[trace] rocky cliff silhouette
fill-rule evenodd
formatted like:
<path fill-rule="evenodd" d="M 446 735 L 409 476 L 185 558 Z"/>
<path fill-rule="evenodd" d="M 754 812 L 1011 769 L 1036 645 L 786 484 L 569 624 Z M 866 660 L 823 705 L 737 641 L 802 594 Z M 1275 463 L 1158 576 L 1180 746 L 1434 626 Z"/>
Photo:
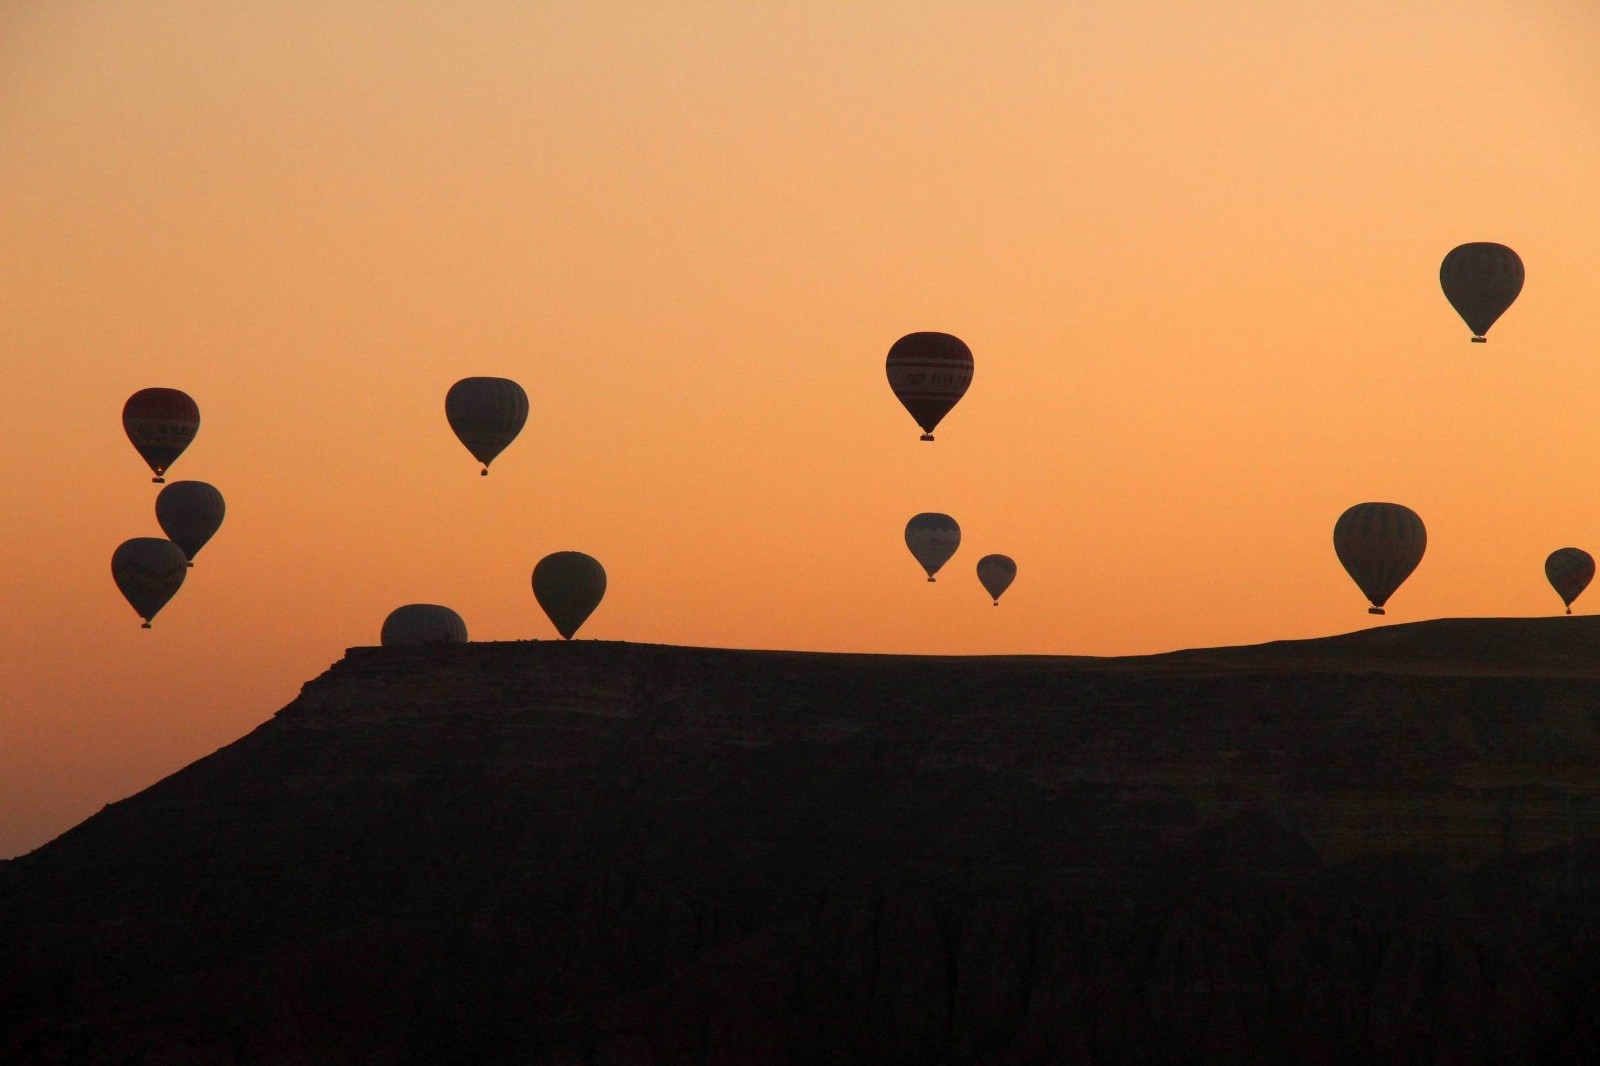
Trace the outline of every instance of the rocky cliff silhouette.
<path fill-rule="evenodd" d="M 730 651 L 594 642 L 355 650 L 249 735 L 0 868 L 0 1061 L 66 1063 L 1171 1064 L 1600 1062 L 1600 618 L 1432 621 L 1318 640 L 1134 658 L 943 658 Z"/>

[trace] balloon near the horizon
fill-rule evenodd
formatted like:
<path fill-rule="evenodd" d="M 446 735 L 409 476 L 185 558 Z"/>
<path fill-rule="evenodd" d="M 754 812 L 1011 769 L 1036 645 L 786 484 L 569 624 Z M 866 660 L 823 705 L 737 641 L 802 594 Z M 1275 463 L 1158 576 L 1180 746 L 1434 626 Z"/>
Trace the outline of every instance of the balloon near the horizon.
<path fill-rule="evenodd" d="M 952 517 L 941 513 L 921 513 L 912 517 L 907 524 L 904 535 L 906 544 L 911 553 L 927 574 L 928 581 L 935 581 L 935 575 L 960 546 L 960 527 Z"/>
<path fill-rule="evenodd" d="M 1525 281 L 1524 265 L 1515 251 L 1505 245 L 1489 242 L 1471 242 L 1452 249 L 1442 261 L 1439 274 L 1440 284 L 1448 300 L 1472 331 L 1473 343 L 1484 343 L 1489 329 L 1517 298 Z"/>
<path fill-rule="evenodd" d="M 153 483 L 164 484 L 164 474 L 195 438 L 200 424 L 200 414 L 196 402 L 182 391 L 168 388 L 146 388 L 134 393 L 125 403 L 122 415 L 123 428 L 132 444 L 154 473 Z"/>
<path fill-rule="evenodd" d="M 585 553 L 574 551 L 562 551 L 543 557 L 535 567 L 532 577 L 532 587 L 536 599 L 562 637 L 570 640 L 601 602 L 607 587 L 606 573 L 598 561 Z"/>
<path fill-rule="evenodd" d="M 167 539 L 143 537 L 127 540 L 114 551 L 111 565 L 113 578 L 122 594 L 143 620 L 143 628 L 150 629 L 154 617 L 182 586 L 187 572 L 188 561 L 182 548 Z"/>
<path fill-rule="evenodd" d="M 219 529 L 225 516 L 225 502 L 221 493 L 208 483 L 196 481 L 178 481 L 165 486 L 157 496 L 155 507 L 157 521 L 169 539 L 183 550 L 190 566 L 197 554 Z"/>
<path fill-rule="evenodd" d="M 1368 502 L 1351 506 L 1337 520 L 1333 534 L 1334 546 L 1338 559 L 1370 602 L 1369 613 L 1382 615 L 1387 601 L 1419 564 L 1426 548 L 1426 531 L 1420 517 L 1409 508 L 1395 503 Z"/>
<path fill-rule="evenodd" d="M 1595 575 L 1596 565 L 1592 556 L 1586 551 L 1573 547 L 1565 547 L 1552 552 L 1546 559 L 1544 566 L 1546 578 L 1561 598 L 1566 609 L 1566 614 L 1572 614 L 1571 605 L 1586 588 Z"/>
<path fill-rule="evenodd" d="M 483 466 L 480 476 L 487 476 L 490 464 L 518 435 L 526 423 L 529 407 L 527 395 L 519 384 L 509 379 L 494 377 L 469 377 L 456 382 L 448 391 L 445 404 L 447 421 L 458 439 Z"/>
<path fill-rule="evenodd" d="M 906 335 L 894 343 L 887 356 L 886 369 L 889 384 L 895 395 L 924 431 L 921 440 L 933 441 L 933 430 L 967 391 L 973 375 L 973 357 L 967 345 L 955 336 L 938 332 L 917 332 Z"/>
<path fill-rule="evenodd" d="M 467 628 L 462 618 L 453 609 L 437 604 L 415 603 L 396 608 L 386 618 L 381 628 L 380 641 L 384 647 L 464 643 L 469 641 Z"/>
<path fill-rule="evenodd" d="M 1017 571 L 1016 563 L 1008 556 L 997 554 L 991 554 L 983 557 L 977 562 L 976 571 L 979 581 L 992 598 L 995 606 L 999 606 L 1000 597 L 1014 581 Z"/>

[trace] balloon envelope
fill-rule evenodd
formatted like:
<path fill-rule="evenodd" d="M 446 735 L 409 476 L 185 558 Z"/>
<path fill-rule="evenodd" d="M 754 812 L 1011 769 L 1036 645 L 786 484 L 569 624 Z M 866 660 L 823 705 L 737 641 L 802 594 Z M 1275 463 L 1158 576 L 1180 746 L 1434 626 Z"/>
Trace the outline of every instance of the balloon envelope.
<path fill-rule="evenodd" d="M 529 409 L 526 393 L 519 384 L 508 379 L 492 377 L 470 377 L 458 381 L 449 389 L 446 399 L 446 418 L 459 440 L 484 467 L 483 473 L 487 475 L 489 463 L 517 437 L 525 424 Z"/>
<path fill-rule="evenodd" d="M 1334 547 L 1340 562 L 1372 604 L 1368 613 L 1383 614 L 1386 601 L 1418 565 L 1426 548 L 1426 532 L 1420 517 L 1406 506 L 1392 503 L 1368 502 L 1352 506 L 1338 518 L 1334 532 Z"/>
<path fill-rule="evenodd" d="M 1595 574 L 1596 566 L 1593 556 L 1581 549 L 1568 547 L 1556 550 L 1549 555 L 1545 563 L 1545 571 L 1548 581 L 1561 597 L 1568 613 L 1573 602 L 1588 586 Z"/>
<path fill-rule="evenodd" d="M 394 646 L 463 643 L 468 642 L 468 633 L 464 621 L 456 612 L 445 606 L 419 603 L 403 605 L 390 612 L 382 626 L 380 638 L 382 646 Z"/>
<path fill-rule="evenodd" d="M 973 372 L 973 357 L 966 344 L 952 335 L 936 332 L 918 332 L 906 335 L 894 343 L 887 356 L 886 369 L 889 385 L 896 396 L 924 431 L 923 440 L 933 440 L 932 430 L 962 397 L 969 387 Z"/>
<path fill-rule="evenodd" d="M 1007 556 L 992 553 L 980 559 L 976 568 L 978 578 L 997 606 L 999 599 L 1014 580 L 1017 570 L 1015 562 Z"/>
<path fill-rule="evenodd" d="M 1440 267 L 1440 284 L 1448 300 L 1472 331 L 1474 342 L 1483 342 L 1488 330 L 1516 299 L 1524 284 L 1525 270 L 1519 255 L 1507 246 L 1490 242 L 1474 242 L 1458 246 L 1447 254 Z"/>
<path fill-rule="evenodd" d="M 196 481 L 179 481 L 166 485 L 157 496 L 155 508 L 158 522 L 167 536 L 183 550 L 191 565 L 195 556 L 219 529 L 225 515 L 225 502 L 220 492 L 208 483 Z"/>
<path fill-rule="evenodd" d="M 155 483 L 162 483 L 164 473 L 193 440 L 199 428 L 200 416 L 197 405 L 187 394 L 171 388 L 147 388 L 134 393 L 125 403 L 122 416 L 124 429 L 131 442 L 153 471 Z"/>
<path fill-rule="evenodd" d="M 154 617 L 182 586 L 187 571 L 187 559 L 182 549 L 169 540 L 145 537 L 128 540 L 118 546 L 112 557 L 112 575 L 120 591 L 144 621 L 144 628 L 149 628 Z"/>
<path fill-rule="evenodd" d="M 573 551 L 555 552 L 541 559 L 533 571 L 532 586 L 536 599 L 563 638 L 570 639 L 597 607 L 603 598 L 607 584 L 605 571 L 598 561 L 584 553 Z"/>
<path fill-rule="evenodd" d="M 939 513 L 919 513 L 909 521 L 905 529 L 905 541 L 909 550 L 926 572 L 930 581 L 935 580 L 934 576 L 956 551 L 960 542 L 960 529 L 955 520 L 947 515 Z"/>

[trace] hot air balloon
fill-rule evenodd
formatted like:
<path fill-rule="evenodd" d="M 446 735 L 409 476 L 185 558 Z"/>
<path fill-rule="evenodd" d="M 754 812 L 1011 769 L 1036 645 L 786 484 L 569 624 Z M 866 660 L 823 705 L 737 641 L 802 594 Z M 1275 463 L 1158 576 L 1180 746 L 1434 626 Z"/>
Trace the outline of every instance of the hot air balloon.
<path fill-rule="evenodd" d="M 194 557 L 219 529 L 225 514 L 225 504 L 221 493 L 208 483 L 196 481 L 180 481 L 167 485 L 158 495 L 155 507 L 158 522 L 168 538 L 182 548 L 192 567 Z"/>
<path fill-rule="evenodd" d="M 1383 615 L 1386 601 L 1418 565 L 1426 548 L 1426 532 L 1420 517 L 1407 507 L 1392 503 L 1369 502 L 1352 506 L 1339 517 L 1334 530 L 1334 547 L 1340 562 L 1370 601 L 1369 613 Z"/>
<path fill-rule="evenodd" d="M 447 607 L 434 604 L 415 603 L 401 606 L 389 613 L 382 626 L 380 640 L 384 647 L 394 646 L 466 643 L 469 639 L 465 623 L 456 612 Z"/>
<path fill-rule="evenodd" d="M 929 582 L 936 580 L 934 576 L 960 546 L 960 527 L 951 516 L 938 513 L 919 513 L 909 521 L 905 529 L 905 541 L 912 554 L 927 573 Z"/>
<path fill-rule="evenodd" d="M 921 440 L 932 441 L 934 428 L 968 390 L 973 372 L 973 357 L 966 344 L 952 335 L 936 332 L 917 332 L 906 335 L 894 343 L 887 356 L 886 369 L 890 386 L 896 396 L 924 431 Z"/>
<path fill-rule="evenodd" d="M 164 483 L 164 473 L 196 436 L 200 421 L 199 408 L 188 395 L 176 389 L 162 388 L 146 388 L 135 393 L 125 403 L 122 418 L 125 432 L 136 449 L 154 472 L 153 483 Z"/>
<path fill-rule="evenodd" d="M 551 554 L 540 560 L 533 571 L 532 586 L 535 597 L 562 637 L 569 640 L 598 606 L 604 595 L 607 583 L 605 571 L 598 561 L 584 553 L 573 551 L 564 551 Z"/>
<path fill-rule="evenodd" d="M 1566 547 L 1552 552 L 1545 561 L 1545 571 L 1547 578 L 1566 606 L 1566 614 L 1571 614 L 1571 604 L 1585 589 L 1594 577 L 1596 566 L 1594 559 L 1589 553 L 1578 548 Z"/>
<path fill-rule="evenodd" d="M 976 571 L 980 582 L 993 599 L 995 607 L 999 605 L 999 598 L 1014 581 L 1017 570 L 1015 562 L 1007 556 L 992 553 L 981 558 L 977 564 Z"/>
<path fill-rule="evenodd" d="M 1474 343 L 1485 343 L 1487 331 L 1515 300 L 1523 287 L 1525 276 L 1523 263 L 1515 251 L 1504 245 L 1488 242 L 1474 242 L 1458 246 L 1447 254 L 1440 267 L 1440 284 L 1448 300 L 1472 331 Z"/>
<path fill-rule="evenodd" d="M 474 457 L 483 464 L 482 476 L 487 476 L 489 463 L 517 437 L 526 422 L 529 409 L 527 395 L 520 385 L 508 379 L 491 377 L 470 377 L 458 381 L 449 389 L 446 399 L 446 417 L 453 431 Z"/>
<path fill-rule="evenodd" d="M 181 587 L 186 574 L 187 560 L 182 548 L 166 539 L 144 537 L 131 539 L 118 546 L 112 557 L 112 572 L 114 580 L 124 596 L 144 620 L 143 628 L 149 629 L 153 618 Z"/>

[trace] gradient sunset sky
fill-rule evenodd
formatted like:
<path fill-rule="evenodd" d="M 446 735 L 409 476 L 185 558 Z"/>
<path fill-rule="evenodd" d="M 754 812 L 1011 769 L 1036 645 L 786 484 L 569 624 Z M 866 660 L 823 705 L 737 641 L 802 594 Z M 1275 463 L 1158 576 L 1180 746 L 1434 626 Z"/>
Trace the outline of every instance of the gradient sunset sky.
<path fill-rule="evenodd" d="M 1541 563 L 1558 546 L 1600 547 L 1600 321 L 1600 7 L 1591 0 L 1190 0 L 1004 3 L 39 2 L 0 5 L 0 435 L 10 462 L 0 650 L 0 856 L 17 854 L 252 729 L 404 602 L 448 603 L 481 641 L 554 637 L 528 589 L 532 565 L 549 551 L 582 549 L 606 565 L 610 592 L 580 636 L 643 642 L 904 653 L 1122 654 L 1331 634 L 1373 624 L 1330 547 L 1334 519 L 1364 499 L 1407 503 L 1427 522 L 1429 551 L 1385 619 L 1558 613 Z M 157 534 L 150 477 L 119 425 L 123 400 L 147 385 L 185 389 L 202 408 L 202 430 L 168 478 L 211 481 L 227 497 L 227 521 L 149 633 L 112 585 L 108 559 L 122 539 Z M 929 445 L 887 389 L 883 361 L 891 342 L 915 329 L 954 332 L 975 352 L 974 383 Z M 1509 243 L 1528 266 L 1524 294 L 1479 346 L 1437 289 L 1439 259 L 1466 240 Z M 525 432 L 483 479 L 442 416 L 445 390 L 469 374 L 516 378 L 532 402 Z M 907 518 L 930 509 L 957 517 L 965 540 L 936 585 L 928 585 L 901 540 Z M 1020 575 L 997 611 L 972 574 L 986 552 L 1014 556 Z"/>

